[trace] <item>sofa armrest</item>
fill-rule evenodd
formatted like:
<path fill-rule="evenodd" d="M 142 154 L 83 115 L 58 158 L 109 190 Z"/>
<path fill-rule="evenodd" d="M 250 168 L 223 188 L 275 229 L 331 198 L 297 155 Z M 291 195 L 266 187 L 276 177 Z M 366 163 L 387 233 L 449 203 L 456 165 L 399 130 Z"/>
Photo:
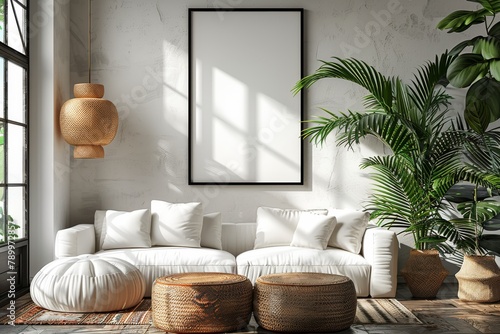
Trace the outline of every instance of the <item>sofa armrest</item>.
<path fill-rule="evenodd" d="M 85 254 L 91 254 L 95 253 L 95 230 L 93 224 L 81 224 L 57 232 L 55 240 L 55 258 L 70 257 Z"/>
<path fill-rule="evenodd" d="M 363 241 L 362 252 L 363 256 L 371 265 L 370 290 L 370 294 L 372 298 L 389 297 L 395 297 L 397 286 L 397 269 L 399 244 L 396 234 L 392 231 L 386 229 L 375 227 L 368 227 L 364 235 Z"/>

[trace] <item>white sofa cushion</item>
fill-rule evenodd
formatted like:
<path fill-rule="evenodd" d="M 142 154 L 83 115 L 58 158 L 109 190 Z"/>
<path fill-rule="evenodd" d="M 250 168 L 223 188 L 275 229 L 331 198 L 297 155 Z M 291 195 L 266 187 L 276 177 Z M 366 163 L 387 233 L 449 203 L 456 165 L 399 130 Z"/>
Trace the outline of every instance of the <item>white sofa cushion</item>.
<path fill-rule="evenodd" d="M 186 203 L 170 203 L 153 199 L 151 203 L 152 225 L 151 230 L 152 244 L 156 246 L 173 246 L 196 247 L 200 247 L 203 218 L 202 204 L 198 202 Z"/>
<path fill-rule="evenodd" d="M 151 215 L 149 209 L 142 209 L 130 212 L 107 210 L 105 216 L 105 227 L 103 230 L 103 240 L 102 249 L 130 248 L 135 247 L 151 247 L 151 239 L 150 235 L 151 225 Z"/>
<path fill-rule="evenodd" d="M 359 254 L 355 254 L 341 249 L 333 248 L 328 248 L 324 250 L 313 249 L 288 246 L 280 246 L 250 250 L 239 255 L 236 258 L 238 274 L 245 275 L 254 283 L 258 277 L 263 275 L 286 272 L 315 272 L 345 275 L 352 279 L 356 288 L 357 296 L 362 297 L 368 296 L 370 292 L 370 278 L 371 266 L 369 262 Z"/>
<path fill-rule="evenodd" d="M 172 274 L 190 272 L 213 272 L 236 273 L 236 266 L 235 257 L 228 252 L 209 248 L 162 247 L 153 247 L 151 248 L 139 248 L 108 250 L 104 250 L 97 253 L 97 255 L 121 259 L 130 263 L 139 269 L 143 275 L 147 283 L 145 295 L 148 298 L 151 294 L 152 284 L 156 278 Z"/>
<path fill-rule="evenodd" d="M 214 212 L 216 213 L 205 214 L 203 217 L 203 221 L 202 228 L 200 245 L 203 247 L 218 249 L 222 249 L 222 227 L 221 212 Z"/>
<path fill-rule="evenodd" d="M 328 242 L 328 246 L 343 249 L 351 252 L 355 254 L 360 254 L 363 236 L 369 221 L 369 213 L 367 212 L 345 209 L 328 209 L 328 216 L 336 216 L 337 223 Z"/>
<path fill-rule="evenodd" d="M 336 218 L 333 216 L 325 216 L 309 213 L 302 213 L 292 239 L 290 246 L 310 248 L 324 250 L 327 246 L 330 237 L 336 224 Z"/>
<path fill-rule="evenodd" d="M 327 210 L 305 210 L 283 209 L 264 207 L 259 207 L 257 211 L 257 223 L 256 236 L 254 246 L 255 249 L 267 247 L 284 246 L 289 246 L 292 241 L 293 235 L 296 229 L 301 213 L 307 212 L 326 215 Z"/>

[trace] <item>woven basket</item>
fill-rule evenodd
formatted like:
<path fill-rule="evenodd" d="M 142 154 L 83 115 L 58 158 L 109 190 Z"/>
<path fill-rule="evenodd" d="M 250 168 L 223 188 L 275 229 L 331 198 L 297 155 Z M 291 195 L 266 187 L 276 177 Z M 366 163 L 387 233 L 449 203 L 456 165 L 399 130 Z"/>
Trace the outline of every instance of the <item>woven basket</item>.
<path fill-rule="evenodd" d="M 259 325 L 266 330 L 281 332 L 332 332 L 347 329 L 353 324 L 355 318 L 357 302 L 354 284 L 350 279 L 344 276 L 315 273 L 286 273 L 261 276 L 256 280 L 254 292 L 254 316 Z"/>
<path fill-rule="evenodd" d="M 75 145 L 74 154 L 74 158 L 100 158 L 104 157 L 104 150 L 102 146 L 108 144 L 114 139 L 118 126 L 118 115 L 117 110 L 113 103 L 102 98 L 104 93 L 104 86 L 99 84 L 76 84 L 74 87 L 74 94 L 75 98 L 67 101 L 63 104 L 60 114 L 60 127 L 63 138 L 71 145 Z"/>
<path fill-rule="evenodd" d="M 162 277 L 155 280 L 152 291 L 152 317 L 154 326 L 167 332 L 184 333 L 194 333 L 227 332 L 245 328 L 249 323 L 252 311 L 252 284 L 245 276 L 220 273 L 186 273 Z"/>
<path fill-rule="evenodd" d="M 463 262 L 460 271 L 455 275 L 459 284 L 458 294 L 458 298 L 463 301 L 484 302 L 495 302 L 500 301 L 500 270 L 495 261 L 495 256 L 474 256 L 466 255 Z"/>
<path fill-rule="evenodd" d="M 439 256 L 439 252 L 436 250 L 419 250 L 411 249 L 409 257 L 401 273 L 414 298 L 430 299 L 435 298 L 444 280 L 447 276 L 448 272 L 444 267 Z"/>

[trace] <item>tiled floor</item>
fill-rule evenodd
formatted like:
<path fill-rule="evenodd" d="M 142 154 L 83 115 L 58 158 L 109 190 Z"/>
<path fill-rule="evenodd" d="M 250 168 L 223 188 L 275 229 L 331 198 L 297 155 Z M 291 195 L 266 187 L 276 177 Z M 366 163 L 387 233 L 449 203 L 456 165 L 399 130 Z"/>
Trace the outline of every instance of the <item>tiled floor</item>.
<path fill-rule="evenodd" d="M 348 330 L 337 333 L 344 334 L 382 334 L 431 333 L 438 334 L 445 333 L 454 334 L 477 333 L 491 333 L 500 334 L 500 303 L 490 304 L 484 304 L 460 302 L 457 298 L 457 284 L 445 284 L 440 290 L 437 298 L 433 300 L 414 300 L 406 286 L 401 284 L 398 288 L 397 299 L 414 313 L 425 324 L 419 325 L 354 325 Z M 8 333 L 25 334 L 82 333 L 124 333 L 128 334 L 157 333 L 165 333 L 153 327 L 133 325 L 123 326 L 23 326 L 0 326 L 0 334 Z M 244 333 L 270 333 L 258 328 L 253 321 Z M 22 299 L 17 302 L 22 303 Z"/>

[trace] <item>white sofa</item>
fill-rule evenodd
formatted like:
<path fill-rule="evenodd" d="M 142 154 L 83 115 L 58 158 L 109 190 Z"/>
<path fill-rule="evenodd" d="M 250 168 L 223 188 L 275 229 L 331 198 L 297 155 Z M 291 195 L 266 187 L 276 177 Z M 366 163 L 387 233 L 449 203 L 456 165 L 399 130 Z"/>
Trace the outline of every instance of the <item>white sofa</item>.
<path fill-rule="evenodd" d="M 346 275 L 353 280 L 358 297 L 371 297 L 375 298 L 394 297 L 396 293 L 398 242 L 394 232 L 369 225 L 362 235 L 361 252 L 357 254 L 341 249 L 329 247 L 324 250 L 289 246 L 266 247 L 254 249 L 257 230 L 257 223 L 222 223 L 221 233 L 222 249 L 202 247 L 170 247 L 160 246 L 101 250 L 94 224 L 82 224 L 58 231 L 56 238 L 55 251 L 56 258 L 69 257 L 87 254 L 94 254 L 123 259 L 134 265 L 143 273 L 147 285 L 146 296 L 150 296 L 152 284 L 155 278 L 170 274 L 188 272 L 217 272 L 236 273 L 247 276 L 253 283 L 261 275 L 284 272 L 317 272 Z"/>

